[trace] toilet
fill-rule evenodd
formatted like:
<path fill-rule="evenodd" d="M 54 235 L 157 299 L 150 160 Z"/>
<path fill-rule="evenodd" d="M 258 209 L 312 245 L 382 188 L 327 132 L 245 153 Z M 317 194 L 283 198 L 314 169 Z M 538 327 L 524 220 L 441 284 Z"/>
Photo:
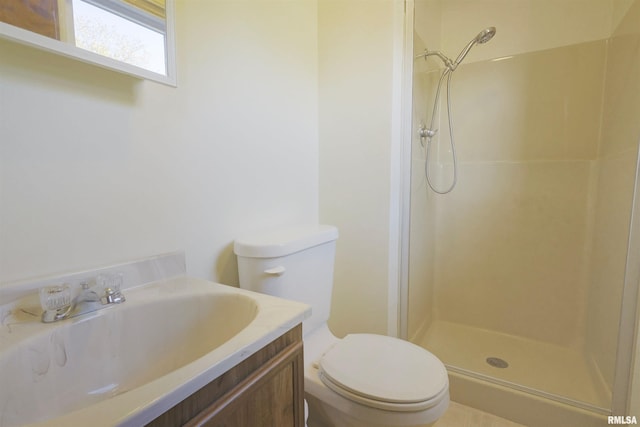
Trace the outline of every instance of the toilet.
<path fill-rule="evenodd" d="M 305 400 L 308 406 L 307 427 L 424 427 L 433 425 L 446 411 L 449 401 L 448 377 L 443 363 L 423 348 L 396 338 L 372 334 L 351 334 L 341 339 L 334 336 L 327 326 L 330 312 L 335 252 L 338 230 L 327 224 L 286 228 L 244 237 L 235 241 L 234 250 L 238 259 L 240 288 L 307 303 L 312 307 L 312 316 L 303 322 Z"/>

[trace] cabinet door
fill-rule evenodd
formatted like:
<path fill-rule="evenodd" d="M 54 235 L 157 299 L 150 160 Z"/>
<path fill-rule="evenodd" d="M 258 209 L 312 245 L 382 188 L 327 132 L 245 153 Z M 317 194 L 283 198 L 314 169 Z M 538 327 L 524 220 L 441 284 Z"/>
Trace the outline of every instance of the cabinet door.
<path fill-rule="evenodd" d="M 294 406 L 295 402 L 294 395 L 294 363 L 288 363 L 278 368 L 268 380 L 261 384 L 236 397 L 233 407 L 220 413 L 209 421 L 199 424 L 205 427 L 243 427 L 247 426 L 258 427 L 299 427 L 295 420 L 296 412 Z"/>
<path fill-rule="evenodd" d="M 304 427 L 304 421 L 303 384 L 304 380 L 303 371 L 303 352 L 302 341 L 300 340 L 291 344 L 270 359 L 250 375 L 240 382 L 219 399 L 203 410 L 185 425 L 190 427 Z"/>
<path fill-rule="evenodd" d="M 223 427 L 304 427 L 304 390 L 302 326 L 299 324 L 273 341 L 172 408 L 149 423 L 146 427 L 206 426 Z"/>

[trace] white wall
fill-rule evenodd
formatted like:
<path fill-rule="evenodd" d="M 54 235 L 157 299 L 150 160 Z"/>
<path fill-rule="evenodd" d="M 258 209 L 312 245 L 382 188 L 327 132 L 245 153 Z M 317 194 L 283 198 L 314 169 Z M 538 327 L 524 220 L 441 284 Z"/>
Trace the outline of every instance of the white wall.
<path fill-rule="evenodd" d="M 295 2 L 284 0 L 238 1 L 177 0 L 178 88 L 172 88 L 122 75 L 0 40 L 0 240 L 0 283 L 64 271 L 82 269 L 175 250 L 186 250 L 189 274 L 229 283 L 237 283 L 237 272 L 231 244 L 239 232 L 318 219 L 317 54 L 317 6 L 314 0 Z"/>
<path fill-rule="evenodd" d="M 394 38 L 394 13 L 399 0 L 319 0 L 319 118 L 320 160 L 320 221 L 338 226 L 340 234 L 337 244 L 333 302 L 330 326 L 337 335 L 355 332 L 387 333 L 387 314 L 390 235 L 391 174 Z"/>
<path fill-rule="evenodd" d="M 340 227 L 332 324 L 338 335 L 353 331 L 387 332 L 391 209 L 391 150 L 394 41 L 394 13 L 404 5 L 401 0 L 352 1 L 226 0 L 177 0 L 178 89 L 142 81 L 6 42 L 0 42 L 0 121 L 0 283 L 71 270 L 76 270 L 174 250 L 186 250 L 189 274 L 229 283 L 237 283 L 236 263 L 231 244 L 237 234 L 284 224 L 319 221 Z M 322 192 L 319 187 L 319 167 L 322 171 Z"/>
<path fill-rule="evenodd" d="M 409 243 L 409 277 L 407 325 L 407 339 L 418 343 L 419 336 L 427 331 L 433 318 L 433 280 L 435 247 L 433 243 L 435 238 L 435 206 L 433 194 L 427 187 L 424 170 L 425 150 L 419 138 L 419 126 L 429 123 L 433 107 L 433 98 L 441 72 L 442 62 L 432 57 L 426 60 L 421 58 L 414 61 L 413 68 L 413 86 L 411 162 L 410 224 Z M 416 0 L 415 5 L 413 57 L 423 54 L 426 49 L 433 51 L 441 50 L 442 0 Z"/>

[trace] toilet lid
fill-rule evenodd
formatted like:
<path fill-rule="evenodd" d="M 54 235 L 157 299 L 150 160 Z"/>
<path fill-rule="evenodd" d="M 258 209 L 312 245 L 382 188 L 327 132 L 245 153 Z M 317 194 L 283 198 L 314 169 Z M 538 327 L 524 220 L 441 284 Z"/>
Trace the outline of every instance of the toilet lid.
<path fill-rule="evenodd" d="M 319 376 L 325 385 L 345 397 L 375 407 L 393 410 L 414 410 L 425 409 L 439 402 L 443 394 L 448 391 L 448 381 L 446 369 L 440 360 L 423 348 L 403 340 L 386 336 L 367 334 L 348 335 L 325 353 L 319 362 Z"/>

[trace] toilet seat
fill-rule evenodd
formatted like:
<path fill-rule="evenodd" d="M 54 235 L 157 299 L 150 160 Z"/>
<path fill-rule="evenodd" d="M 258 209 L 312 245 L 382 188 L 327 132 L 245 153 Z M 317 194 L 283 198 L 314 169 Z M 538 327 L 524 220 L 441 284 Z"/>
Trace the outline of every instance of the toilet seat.
<path fill-rule="evenodd" d="M 353 334 L 347 336 L 332 347 L 320 358 L 318 365 L 318 377 L 331 390 L 348 399 L 366 406 L 385 410 L 402 412 L 424 410 L 437 405 L 448 392 L 448 378 L 443 364 L 432 354 L 420 347 L 403 340 L 385 336 L 369 334 Z"/>

